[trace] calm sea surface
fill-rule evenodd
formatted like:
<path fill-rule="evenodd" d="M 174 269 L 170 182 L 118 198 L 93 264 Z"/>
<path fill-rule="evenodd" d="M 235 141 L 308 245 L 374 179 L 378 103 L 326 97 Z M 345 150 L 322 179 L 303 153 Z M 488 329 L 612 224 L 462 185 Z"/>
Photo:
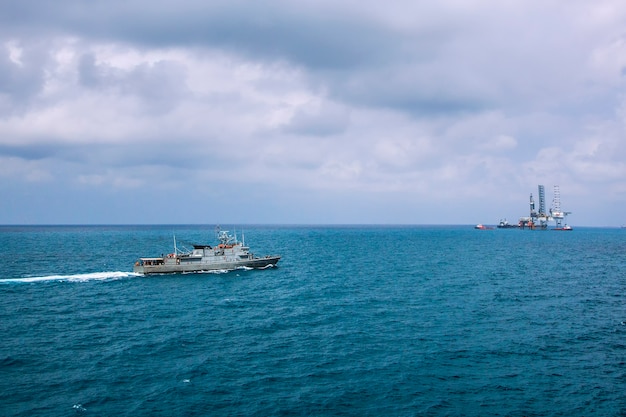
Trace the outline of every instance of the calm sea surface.
<path fill-rule="evenodd" d="M 348 226 L 344 227 L 244 226 L 246 241 L 257 255 L 282 254 L 279 267 L 267 270 L 143 277 L 131 273 L 135 258 L 172 252 L 174 234 L 180 247 L 198 243 L 214 244 L 214 226 L 173 226 L 0 227 L 0 416 L 206 416 L 319 415 L 394 416 L 493 415 L 516 416 L 626 416 L 626 230 L 578 228 L 572 232 L 506 230 L 475 230 L 470 226 L 438 227 L 424 226 Z"/>

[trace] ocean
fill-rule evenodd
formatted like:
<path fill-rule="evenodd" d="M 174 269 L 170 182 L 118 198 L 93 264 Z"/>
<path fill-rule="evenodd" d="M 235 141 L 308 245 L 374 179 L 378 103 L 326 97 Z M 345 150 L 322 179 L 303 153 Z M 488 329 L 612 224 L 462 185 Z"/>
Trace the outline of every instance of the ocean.
<path fill-rule="evenodd" d="M 0 415 L 7 416 L 303 416 L 626 416 L 626 229 L 576 228 L 573 232 L 504 230 L 474 230 L 472 226 L 235 226 L 256 255 L 282 254 L 278 268 L 197 274 L 138 276 L 131 272 L 136 258 L 172 252 L 174 235 L 180 248 L 196 243 L 215 243 L 215 225 L 134 226 L 0 226 Z"/>

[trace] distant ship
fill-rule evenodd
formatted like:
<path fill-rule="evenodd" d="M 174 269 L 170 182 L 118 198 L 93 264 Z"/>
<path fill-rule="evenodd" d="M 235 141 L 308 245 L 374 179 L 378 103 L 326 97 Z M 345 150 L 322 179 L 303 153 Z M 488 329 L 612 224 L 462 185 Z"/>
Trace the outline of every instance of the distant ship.
<path fill-rule="evenodd" d="M 226 231 L 218 231 L 219 244 L 213 247 L 209 245 L 194 245 L 192 251 L 179 251 L 174 243 L 174 252 L 160 257 L 152 257 L 140 258 L 135 264 L 133 269 L 135 273 L 143 274 L 188 273 L 221 270 L 232 270 L 240 268 L 251 268 L 258 269 L 275 266 L 281 258 L 279 255 L 270 255 L 263 257 L 258 257 L 249 252 L 249 247 L 235 238 Z"/>
<path fill-rule="evenodd" d="M 557 227 L 551 230 L 560 231 L 572 231 L 573 229 L 572 227 L 568 225 L 564 225 L 563 227 Z"/>
<path fill-rule="evenodd" d="M 498 223 L 497 228 L 519 228 L 519 224 L 517 225 L 511 224 L 505 219 L 501 220 L 500 219 L 499 225 Z"/>
<path fill-rule="evenodd" d="M 478 224 L 473 228 L 481 230 L 492 230 L 493 228 L 493 227 L 482 225 L 484 224 Z"/>

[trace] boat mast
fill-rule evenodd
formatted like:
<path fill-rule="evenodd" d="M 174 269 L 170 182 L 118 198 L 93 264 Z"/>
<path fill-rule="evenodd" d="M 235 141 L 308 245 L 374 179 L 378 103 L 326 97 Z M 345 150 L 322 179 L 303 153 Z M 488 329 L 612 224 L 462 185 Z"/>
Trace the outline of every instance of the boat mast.
<path fill-rule="evenodd" d="M 175 234 L 173 235 L 174 245 L 174 253 L 176 256 L 177 252 L 177 248 Z"/>

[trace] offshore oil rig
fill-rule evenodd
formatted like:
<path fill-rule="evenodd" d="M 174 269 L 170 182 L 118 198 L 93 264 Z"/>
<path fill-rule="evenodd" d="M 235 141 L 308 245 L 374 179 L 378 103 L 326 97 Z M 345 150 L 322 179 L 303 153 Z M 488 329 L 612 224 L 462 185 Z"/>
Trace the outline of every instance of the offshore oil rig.
<path fill-rule="evenodd" d="M 548 229 L 548 222 L 555 221 L 555 228 L 552 230 L 568 231 L 573 230 L 566 222 L 566 216 L 572 213 L 561 210 L 560 194 L 559 185 L 554 185 L 554 194 L 552 207 L 546 212 L 545 197 L 545 190 L 543 185 L 538 185 L 539 208 L 536 211 L 535 202 L 532 193 L 530 195 L 530 212 L 528 217 L 520 217 L 518 226 L 523 229 L 527 228 L 532 230 L 535 229 Z"/>

